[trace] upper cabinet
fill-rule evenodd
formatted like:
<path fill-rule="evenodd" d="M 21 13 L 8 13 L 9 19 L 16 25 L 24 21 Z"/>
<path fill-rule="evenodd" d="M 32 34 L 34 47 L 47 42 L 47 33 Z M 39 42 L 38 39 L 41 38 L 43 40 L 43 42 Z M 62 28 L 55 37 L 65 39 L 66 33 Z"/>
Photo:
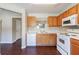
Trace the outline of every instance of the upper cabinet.
<path fill-rule="evenodd" d="M 79 4 L 77 4 L 77 11 L 79 15 Z"/>
<path fill-rule="evenodd" d="M 58 16 L 57 19 L 58 26 L 62 26 L 62 24 L 63 14 L 62 14 Z"/>
<path fill-rule="evenodd" d="M 68 11 L 65 11 L 63 14 L 63 18 L 69 17 L 68 16 Z"/>
<path fill-rule="evenodd" d="M 32 26 L 36 25 L 37 18 L 34 16 L 28 16 L 27 19 L 27 26 L 30 27 L 34 27 Z"/>
<path fill-rule="evenodd" d="M 57 27 L 58 26 L 57 21 L 57 17 L 55 16 L 49 16 L 48 19 L 48 27 Z"/>
<path fill-rule="evenodd" d="M 77 21 L 79 25 L 79 4 L 77 4 L 77 7 L 78 17 Z"/>
<path fill-rule="evenodd" d="M 79 24 L 79 4 L 78 4 L 74 6 L 64 12 L 61 14 L 60 15 L 59 14 L 57 18 L 58 18 L 58 24 L 59 26 L 62 26 L 63 21 L 62 20 L 65 20 L 64 18 L 67 18 L 69 21 L 66 21 L 67 24 L 69 24 L 69 23 L 67 23 L 68 22 L 70 21 L 71 24 L 71 22 L 70 19 L 73 20 L 75 19 L 75 22 L 77 20 L 77 22 L 74 25 L 76 25 Z M 73 15 L 72 15 L 77 14 L 78 16 L 76 18 L 73 19 L 73 18 L 68 18 Z M 68 25 L 67 26 L 68 26 Z"/>
<path fill-rule="evenodd" d="M 79 13 L 77 11 L 77 5 L 73 7 L 68 10 L 68 16 L 70 16 L 74 14 L 75 14 Z"/>

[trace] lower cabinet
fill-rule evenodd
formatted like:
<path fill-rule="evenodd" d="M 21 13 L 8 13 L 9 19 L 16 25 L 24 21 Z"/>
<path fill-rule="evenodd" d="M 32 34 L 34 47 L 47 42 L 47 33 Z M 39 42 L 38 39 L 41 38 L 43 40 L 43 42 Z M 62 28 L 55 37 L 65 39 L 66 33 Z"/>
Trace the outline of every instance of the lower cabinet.
<path fill-rule="evenodd" d="M 55 34 L 36 34 L 36 45 L 39 46 L 56 46 L 57 35 Z"/>
<path fill-rule="evenodd" d="M 79 55 L 79 46 L 74 44 L 72 44 L 71 55 Z"/>
<path fill-rule="evenodd" d="M 79 40 L 71 38 L 71 55 L 79 55 Z"/>

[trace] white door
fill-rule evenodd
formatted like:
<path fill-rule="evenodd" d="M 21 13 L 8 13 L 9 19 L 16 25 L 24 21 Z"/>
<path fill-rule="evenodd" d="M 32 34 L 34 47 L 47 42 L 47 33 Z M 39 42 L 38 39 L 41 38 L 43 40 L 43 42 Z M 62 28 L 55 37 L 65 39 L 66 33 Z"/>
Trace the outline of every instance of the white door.
<path fill-rule="evenodd" d="M 13 41 L 15 41 L 21 38 L 22 34 L 21 36 L 21 18 L 13 18 L 13 27 L 12 25 L 13 30 L 12 28 L 13 32 L 12 31 L 13 34 Z"/>

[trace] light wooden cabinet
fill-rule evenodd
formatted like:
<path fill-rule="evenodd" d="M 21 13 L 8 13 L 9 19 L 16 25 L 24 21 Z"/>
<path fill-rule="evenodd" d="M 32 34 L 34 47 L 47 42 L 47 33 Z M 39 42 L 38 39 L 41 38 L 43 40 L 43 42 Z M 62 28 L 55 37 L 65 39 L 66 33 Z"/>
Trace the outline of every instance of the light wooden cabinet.
<path fill-rule="evenodd" d="M 77 14 L 77 6 L 78 5 L 74 6 L 68 10 L 68 16 L 75 14 Z"/>
<path fill-rule="evenodd" d="M 36 25 L 37 18 L 34 16 L 28 16 L 27 19 L 27 25 L 28 27 L 32 27 L 32 26 Z"/>
<path fill-rule="evenodd" d="M 68 11 L 65 11 L 63 14 L 63 18 L 69 17 L 68 16 Z"/>
<path fill-rule="evenodd" d="M 79 25 L 79 4 L 78 2 L 77 7 L 78 17 L 77 21 Z"/>
<path fill-rule="evenodd" d="M 71 38 L 71 55 L 79 55 L 79 40 Z"/>
<path fill-rule="evenodd" d="M 63 18 L 70 16 L 74 14 L 79 14 L 78 11 L 79 13 L 78 9 L 79 11 L 79 4 L 75 6 L 74 6 L 61 14 L 57 17 L 58 19 L 58 26 L 62 26 L 62 22 Z M 77 21 L 79 25 L 79 16 L 78 18 L 78 21 Z"/>
<path fill-rule="evenodd" d="M 57 35 L 55 34 L 36 34 L 36 45 L 39 46 L 56 46 Z"/>
<path fill-rule="evenodd" d="M 58 16 L 58 26 L 62 26 L 62 22 L 63 16 L 62 14 Z"/>
<path fill-rule="evenodd" d="M 58 26 L 57 21 L 57 17 L 55 16 L 49 16 L 48 19 L 48 26 L 51 27 L 57 27 Z"/>

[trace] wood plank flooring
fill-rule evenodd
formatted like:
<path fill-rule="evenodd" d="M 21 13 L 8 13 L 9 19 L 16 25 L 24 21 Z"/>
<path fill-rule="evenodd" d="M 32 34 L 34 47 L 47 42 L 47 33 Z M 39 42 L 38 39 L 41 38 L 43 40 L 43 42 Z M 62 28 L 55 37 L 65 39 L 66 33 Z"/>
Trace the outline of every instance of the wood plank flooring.
<path fill-rule="evenodd" d="M 15 43 L 11 44 L 1 44 L 1 55 L 62 55 L 57 51 L 56 47 L 50 46 L 40 46 L 32 47 L 34 46 L 30 47 L 26 47 L 25 49 L 21 49 L 21 40 L 17 40 Z"/>

